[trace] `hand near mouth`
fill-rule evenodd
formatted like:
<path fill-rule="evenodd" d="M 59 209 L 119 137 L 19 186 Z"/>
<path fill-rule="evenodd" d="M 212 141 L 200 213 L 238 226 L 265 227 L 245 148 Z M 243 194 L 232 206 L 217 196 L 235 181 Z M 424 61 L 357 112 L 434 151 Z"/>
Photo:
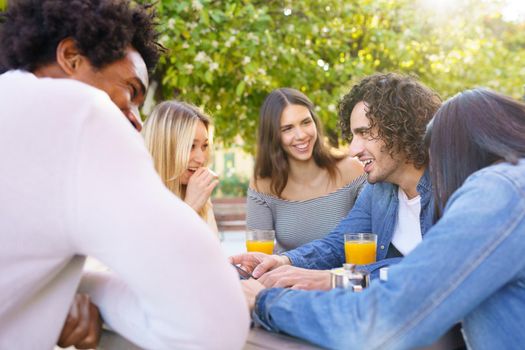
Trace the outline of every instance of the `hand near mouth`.
<path fill-rule="evenodd" d="M 196 170 L 194 174 L 190 177 L 188 182 L 184 201 L 196 211 L 199 212 L 209 200 L 212 192 L 219 182 L 217 174 L 205 167 L 201 167 Z"/>

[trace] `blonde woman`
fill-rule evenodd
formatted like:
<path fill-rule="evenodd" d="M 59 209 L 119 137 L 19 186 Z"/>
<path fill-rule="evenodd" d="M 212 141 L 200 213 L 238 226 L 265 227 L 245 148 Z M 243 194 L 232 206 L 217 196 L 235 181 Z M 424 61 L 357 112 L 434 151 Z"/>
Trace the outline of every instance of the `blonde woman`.
<path fill-rule="evenodd" d="M 210 118 L 198 108 L 190 104 L 178 101 L 165 101 L 156 106 L 144 125 L 142 132 L 145 140 L 146 146 L 152 155 L 155 167 L 165 185 L 191 207 L 207 222 L 214 232 L 218 232 L 217 226 L 211 204 L 210 197 L 213 190 L 218 184 L 217 175 L 206 167 L 209 159 L 209 132 Z"/>

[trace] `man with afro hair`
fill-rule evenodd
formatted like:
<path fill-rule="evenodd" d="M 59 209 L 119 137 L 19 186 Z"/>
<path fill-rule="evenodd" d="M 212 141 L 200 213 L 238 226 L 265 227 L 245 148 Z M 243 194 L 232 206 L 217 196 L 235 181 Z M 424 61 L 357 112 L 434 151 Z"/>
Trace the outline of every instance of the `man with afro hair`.
<path fill-rule="evenodd" d="M 158 60 L 161 47 L 156 41 L 158 34 L 154 27 L 154 12 L 137 5 L 130 7 L 127 1 L 79 0 L 68 1 L 64 0 L 48 1 L 22 0 L 13 3 L 2 17 L 3 24 L 0 30 L 0 72 L 17 69 L 32 72 L 36 77 L 71 78 L 84 82 L 105 91 L 113 101 L 136 128 L 140 130 L 141 126 L 138 108 L 144 99 L 145 89 L 148 83 L 146 69 L 151 72 Z M 117 73 L 115 69 L 123 71 Z"/>
<path fill-rule="evenodd" d="M 139 133 L 141 126 L 138 108 L 143 103 L 148 85 L 148 72 L 154 68 L 161 50 L 152 7 L 124 0 L 19 0 L 10 2 L 6 12 L 0 14 L 0 191 L 0 349 L 50 349 L 57 343 L 61 330 L 66 333 L 65 345 L 72 344 L 84 348 L 92 344 L 83 332 L 87 327 L 71 322 L 64 324 L 71 304 L 73 313 L 83 312 L 74 305 L 90 306 L 75 293 L 86 293 L 98 307 L 105 322 L 118 333 L 141 347 L 158 349 L 213 348 L 233 349 L 243 347 L 248 331 L 249 316 L 236 272 L 227 262 L 207 225 L 186 205 L 165 188 L 157 174 Z M 82 274 L 86 256 L 96 258 L 110 268 L 112 272 Z"/>

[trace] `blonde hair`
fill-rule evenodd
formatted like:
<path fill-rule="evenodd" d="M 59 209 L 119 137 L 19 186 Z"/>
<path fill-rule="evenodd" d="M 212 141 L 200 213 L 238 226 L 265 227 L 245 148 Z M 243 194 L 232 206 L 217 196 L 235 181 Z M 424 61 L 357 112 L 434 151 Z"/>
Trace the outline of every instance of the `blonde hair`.
<path fill-rule="evenodd" d="M 145 144 L 152 156 L 154 162 L 154 166 L 166 187 L 183 200 L 185 197 L 186 186 L 180 183 L 180 177 L 188 167 L 191 150 L 197 128 L 198 122 L 202 122 L 209 133 L 210 118 L 196 106 L 184 102 L 172 100 L 163 102 L 156 106 L 144 124 L 142 134 L 145 140 Z M 203 219 L 207 220 L 209 206 L 207 203 L 198 213 Z"/>

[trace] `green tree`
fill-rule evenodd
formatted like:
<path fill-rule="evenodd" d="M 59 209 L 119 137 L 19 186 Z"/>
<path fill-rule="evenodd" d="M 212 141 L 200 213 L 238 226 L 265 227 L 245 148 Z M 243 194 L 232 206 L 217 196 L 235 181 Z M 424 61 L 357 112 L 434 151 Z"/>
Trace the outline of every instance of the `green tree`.
<path fill-rule="evenodd" d="M 272 1 L 252 0 L 187 0 L 173 1 L 163 0 L 157 5 L 161 18 L 162 42 L 170 51 L 163 57 L 154 78 L 160 83 L 158 99 L 180 98 L 202 106 L 214 116 L 218 139 L 229 146 L 239 134 L 244 141 L 246 150 L 253 152 L 259 108 L 265 96 L 274 88 L 287 86 L 299 89 L 312 99 L 333 143 L 338 141 L 336 107 L 339 99 L 357 78 L 380 71 L 394 71 L 415 74 L 446 98 L 466 88 L 482 85 L 519 97 L 525 80 L 525 71 L 522 64 L 525 53 L 522 24 L 507 22 L 501 16 L 502 2 L 491 3 L 468 0 L 460 0 L 440 15 L 436 15 L 435 8 L 425 8 L 419 0 L 351 0 L 342 2 L 337 0 Z"/>

